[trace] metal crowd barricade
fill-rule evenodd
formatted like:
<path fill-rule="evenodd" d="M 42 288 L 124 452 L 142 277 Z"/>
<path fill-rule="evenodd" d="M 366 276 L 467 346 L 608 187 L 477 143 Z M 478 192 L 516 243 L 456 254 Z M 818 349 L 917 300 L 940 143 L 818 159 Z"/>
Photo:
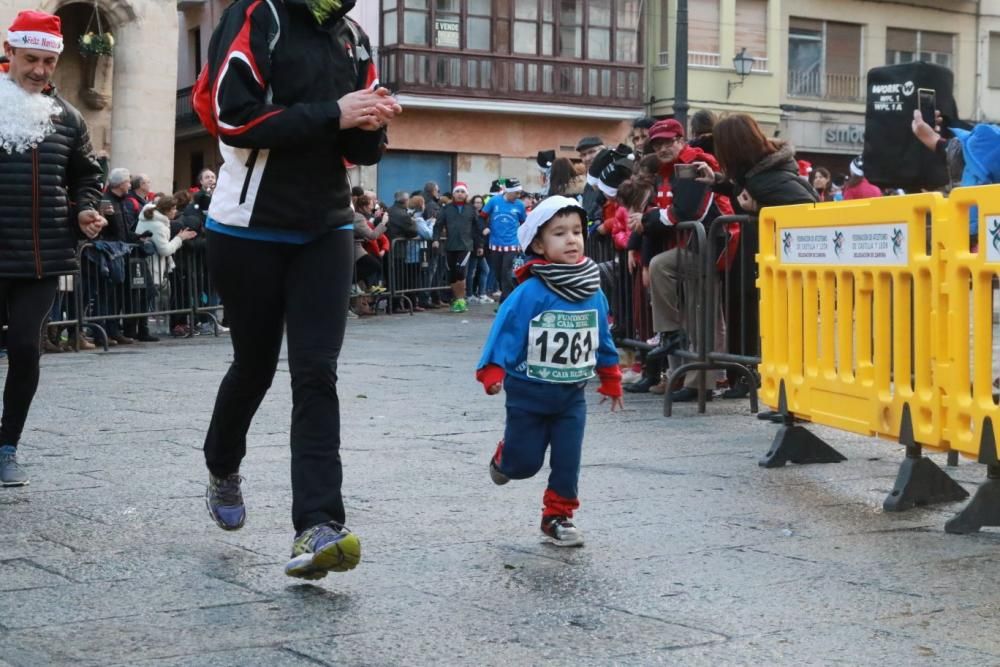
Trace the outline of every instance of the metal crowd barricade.
<path fill-rule="evenodd" d="M 388 308 L 391 313 L 400 305 L 412 314 L 414 301 L 429 301 L 432 292 L 450 291 L 451 287 L 445 260 L 446 254 L 441 246 L 435 247 L 431 242 L 421 239 L 407 239 L 397 238 L 392 241 L 387 257 L 390 296 Z M 476 261 L 476 254 L 471 252 L 468 262 Z"/>
<path fill-rule="evenodd" d="M 730 371 L 746 382 L 752 411 L 757 412 L 757 378 L 754 370 L 759 362 L 757 321 L 755 316 L 757 309 L 753 252 L 756 246 L 754 238 L 745 232 L 755 232 L 756 221 L 748 215 L 736 216 L 720 216 L 706 229 L 699 221 L 686 221 L 675 225 L 678 243 L 673 272 L 676 278 L 688 348 L 676 351 L 670 355 L 677 364 L 667 375 L 667 387 L 673 387 L 676 380 L 697 371 L 698 411 L 704 414 L 710 390 L 707 372 Z M 741 233 L 732 263 L 721 271 L 717 265 L 721 254 L 727 252 L 730 241 L 729 226 L 738 225 Z M 672 416 L 671 391 L 664 392 L 664 416 Z"/>
<path fill-rule="evenodd" d="M 73 282 L 73 295 L 75 306 L 75 319 L 49 323 L 55 325 L 77 325 L 79 330 L 88 329 L 98 332 L 96 337 L 107 349 L 107 336 L 122 332 L 125 322 L 153 318 L 161 322 L 165 331 L 170 331 L 170 316 L 182 318 L 190 323 L 189 337 L 200 320 L 213 326 L 214 333 L 218 335 L 217 313 L 222 307 L 209 279 L 204 249 L 197 247 L 182 247 L 168 258 L 143 252 L 143 246 L 136 244 L 115 244 L 85 243 L 80 246 L 77 253 L 80 269 Z"/>

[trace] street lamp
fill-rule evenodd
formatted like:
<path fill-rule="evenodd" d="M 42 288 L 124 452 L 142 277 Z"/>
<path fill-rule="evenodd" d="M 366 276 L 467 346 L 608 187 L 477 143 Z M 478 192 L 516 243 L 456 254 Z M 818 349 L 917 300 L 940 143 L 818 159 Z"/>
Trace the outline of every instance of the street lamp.
<path fill-rule="evenodd" d="M 744 46 L 738 55 L 734 57 L 733 62 L 734 70 L 740 78 L 739 81 L 727 81 L 727 100 L 731 96 L 732 90 L 737 87 L 742 86 L 746 77 L 750 74 L 754 63 L 754 59 L 746 54 L 746 49 Z"/>

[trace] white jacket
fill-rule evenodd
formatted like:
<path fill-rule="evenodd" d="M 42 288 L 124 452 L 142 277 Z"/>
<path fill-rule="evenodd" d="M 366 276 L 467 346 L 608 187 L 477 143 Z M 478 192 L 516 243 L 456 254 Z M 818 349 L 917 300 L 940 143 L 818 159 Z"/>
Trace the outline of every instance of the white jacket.
<path fill-rule="evenodd" d="M 158 211 L 153 210 L 153 218 L 148 220 L 145 216 L 146 208 L 139 214 L 139 221 L 136 228 L 136 234 L 141 235 L 147 232 L 152 232 L 151 240 L 154 244 L 157 252 L 157 256 L 151 256 L 147 258 L 154 282 L 157 286 L 161 284 L 161 279 L 174 270 L 175 264 L 172 256 L 181 246 L 184 240 L 177 236 L 170 238 L 170 222 L 168 218 Z"/>

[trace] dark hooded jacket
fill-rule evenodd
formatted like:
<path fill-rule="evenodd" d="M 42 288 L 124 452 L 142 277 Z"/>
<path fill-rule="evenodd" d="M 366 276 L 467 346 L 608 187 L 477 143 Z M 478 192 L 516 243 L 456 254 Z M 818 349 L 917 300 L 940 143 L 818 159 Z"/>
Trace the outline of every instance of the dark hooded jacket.
<path fill-rule="evenodd" d="M 78 240 L 82 239 L 77 222 L 78 211 L 96 209 L 100 194 L 101 167 L 95 159 L 86 124 L 80 113 L 50 88 L 45 94 L 54 95 L 63 111 L 53 119 L 55 130 L 35 148 L 21 153 L 10 153 L 0 148 L 0 278 L 39 278 L 73 272 L 78 266 L 75 252 Z"/>
<path fill-rule="evenodd" d="M 778 151 L 762 159 L 741 178 L 734 178 L 738 191 L 745 188 L 760 207 L 818 202 L 818 195 L 812 185 L 800 176 L 793 149 L 788 144 L 782 144 Z"/>

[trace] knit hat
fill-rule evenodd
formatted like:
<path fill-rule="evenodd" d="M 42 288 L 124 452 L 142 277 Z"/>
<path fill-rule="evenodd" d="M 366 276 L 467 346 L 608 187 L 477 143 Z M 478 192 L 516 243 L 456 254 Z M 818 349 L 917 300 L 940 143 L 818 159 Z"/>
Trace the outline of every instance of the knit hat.
<path fill-rule="evenodd" d="M 497 179 L 492 182 L 490 186 L 489 193 L 491 195 L 498 195 L 503 193 L 504 189 L 504 179 Z"/>
<path fill-rule="evenodd" d="M 469 189 L 466 183 L 462 182 L 456 182 L 451 190 L 453 194 L 459 190 L 464 190 L 468 195 Z"/>
<path fill-rule="evenodd" d="M 520 182 L 517 178 L 508 178 L 504 180 L 504 192 L 522 192 L 523 188 Z"/>
<path fill-rule="evenodd" d="M 850 172 L 852 176 L 859 177 L 864 177 L 864 169 L 863 160 L 862 156 L 856 156 L 850 164 Z"/>
<path fill-rule="evenodd" d="M 24 10 L 17 14 L 7 33 L 7 42 L 14 48 L 23 48 L 48 51 L 60 54 L 63 50 L 63 40 L 60 17 L 40 11 L 30 10 Z"/>
<path fill-rule="evenodd" d="M 579 213 L 585 234 L 586 230 L 586 213 L 577 200 L 569 197 L 561 196 L 552 196 L 543 200 L 532 209 L 525 221 L 518 229 L 518 240 L 521 247 L 526 253 L 541 227 L 548 222 L 558 213 L 566 209 L 571 209 Z"/>
<path fill-rule="evenodd" d="M 540 151 L 537 153 L 536 160 L 538 167 L 544 172 L 548 172 L 556 158 L 556 150 L 548 150 L 546 151 Z"/>
<path fill-rule="evenodd" d="M 686 135 L 684 129 L 680 122 L 674 119 L 666 119 L 657 122 L 650 128 L 647 143 L 650 144 L 656 140 L 665 139 L 673 139 L 677 137 L 683 138 Z"/>
<path fill-rule="evenodd" d="M 596 156 L 588 171 L 587 182 L 598 189 L 608 197 L 616 196 L 618 186 L 633 174 L 635 155 L 628 146 L 622 144 L 615 148 L 603 150 Z"/>
<path fill-rule="evenodd" d="M 604 142 L 598 136 L 586 136 L 579 141 L 576 147 L 576 151 L 580 152 L 599 146 L 604 145 Z"/>

